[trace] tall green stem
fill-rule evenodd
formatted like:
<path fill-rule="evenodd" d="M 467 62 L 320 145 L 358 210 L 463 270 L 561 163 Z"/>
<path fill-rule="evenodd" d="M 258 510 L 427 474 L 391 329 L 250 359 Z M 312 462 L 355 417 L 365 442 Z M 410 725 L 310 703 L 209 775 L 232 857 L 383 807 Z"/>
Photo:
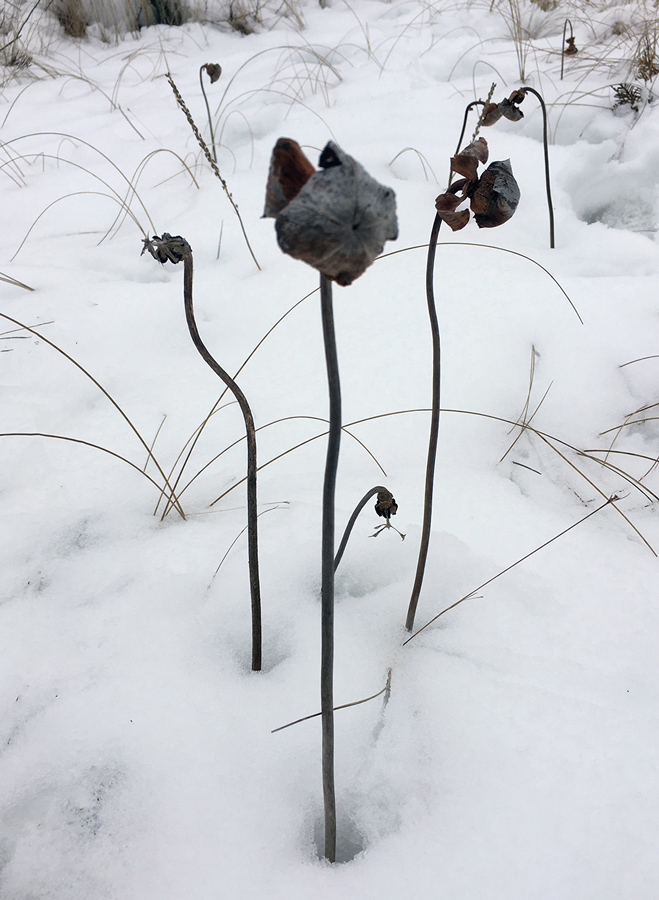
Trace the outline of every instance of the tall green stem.
<path fill-rule="evenodd" d="M 341 436 L 341 397 L 338 362 L 333 313 L 331 282 L 321 274 L 320 285 L 322 323 L 327 371 L 329 396 L 329 432 L 322 502 L 321 621 L 321 703 L 322 725 L 322 767 L 325 825 L 325 856 L 331 863 L 336 861 L 336 840 L 337 836 L 334 767 L 333 668 L 334 648 L 334 545 L 335 523 L 335 491 Z"/>

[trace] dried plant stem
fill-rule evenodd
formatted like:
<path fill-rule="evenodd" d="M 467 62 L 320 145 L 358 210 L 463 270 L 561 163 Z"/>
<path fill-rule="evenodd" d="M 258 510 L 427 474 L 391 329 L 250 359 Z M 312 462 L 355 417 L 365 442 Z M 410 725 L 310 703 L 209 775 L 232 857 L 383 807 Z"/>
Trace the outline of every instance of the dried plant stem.
<path fill-rule="evenodd" d="M 473 598 L 476 593 L 512 569 L 589 519 L 611 504 L 615 504 L 619 497 L 614 494 L 599 506 L 565 529 L 499 572 L 451 605 L 440 612 L 408 638 L 403 644 L 403 647 L 412 640 L 440 617 L 466 600 Z"/>
<path fill-rule="evenodd" d="M 215 138 L 211 113 L 204 85 L 202 74 L 206 67 L 206 65 L 202 65 L 199 70 L 199 77 L 200 85 L 206 108 L 209 125 L 213 161 L 217 164 L 217 156 L 215 144 Z M 218 251 L 218 257 L 219 255 L 219 249 Z"/>
<path fill-rule="evenodd" d="M 161 264 L 168 260 L 174 263 L 184 262 L 184 304 L 187 323 L 193 343 L 204 360 L 229 389 L 239 404 L 244 420 L 247 438 L 247 508 L 248 530 L 248 557 L 252 618 L 252 670 L 260 672 L 262 663 L 262 638 L 261 607 L 258 553 L 257 473 L 256 436 L 253 418 L 247 399 L 237 384 L 212 356 L 201 339 L 195 320 L 193 304 L 193 261 L 192 250 L 188 242 L 180 236 L 173 237 L 166 233 L 159 237 L 144 240 L 144 253 L 147 249 Z"/>
<path fill-rule="evenodd" d="M 368 702 L 376 698 L 389 691 L 391 687 L 392 670 L 390 667 L 388 671 L 386 684 L 381 690 L 374 694 L 362 699 L 339 705 L 334 707 L 334 711 L 345 709 Z M 271 733 L 275 733 L 293 726 L 300 723 L 322 715 L 322 712 L 318 712 L 300 718 L 271 730 Z"/>
<path fill-rule="evenodd" d="M 4 313 L 0 313 L 0 317 L 9 321 L 35 336 L 60 354 L 77 368 L 98 388 L 124 419 L 147 452 L 148 456 L 153 462 L 163 480 L 164 484 L 169 491 L 169 495 L 181 518 L 185 519 L 185 515 L 179 500 L 159 463 L 142 436 L 126 413 L 103 386 L 92 376 L 90 372 L 59 346 L 50 340 L 41 333 Z"/>
<path fill-rule="evenodd" d="M 434 297 L 433 277 L 437 242 L 442 220 L 436 213 L 429 242 L 426 272 L 426 293 L 432 340 L 432 408 L 426 470 L 422 533 L 415 579 L 409 604 L 406 622 L 406 630 L 412 631 L 424 575 L 430 539 L 435 467 L 439 428 L 440 410 L 441 364 L 441 349 L 439 328 Z"/>
<path fill-rule="evenodd" d="M 546 190 L 549 218 L 550 240 L 550 248 L 555 249 L 554 215 L 551 191 L 549 164 L 548 137 L 548 120 L 546 106 L 544 100 L 538 91 L 533 88 L 525 85 L 521 90 L 533 94 L 538 100 L 541 106 L 543 118 L 543 140 L 545 171 Z"/>
<path fill-rule="evenodd" d="M 251 409 L 245 396 L 234 380 L 214 359 L 204 344 L 198 332 L 193 309 L 193 263 L 191 249 L 184 257 L 184 296 L 186 319 L 192 340 L 203 359 L 231 390 L 239 405 L 244 419 L 247 437 L 247 506 L 248 528 L 248 555 L 252 618 L 252 671 L 260 671 L 262 666 L 262 631 L 260 585 L 258 553 L 257 473 L 257 455 L 255 427 Z"/>
<path fill-rule="evenodd" d="M 196 138 L 214 173 L 219 180 L 237 217 L 246 243 L 250 253 L 258 269 L 262 270 L 251 247 L 238 207 L 234 200 L 226 182 L 221 175 L 219 169 L 204 140 L 169 71 L 166 76 L 180 108 L 186 117 L 195 137 Z"/>
<path fill-rule="evenodd" d="M 368 501 L 374 496 L 382 491 L 388 491 L 384 486 L 375 486 L 368 491 L 360 500 L 354 510 L 347 524 L 340 544 L 334 559 L 334 570 L 336 571 L 344 553 L 351 533 L 355 523 L 360 513 Z"/>
<path fill-rule="evenodd" d="M 330 423 L 323 492 L 322 513 L 321 615 L 321 703 L 322 725 L 322 773 L 325 821 L 325 856 L 331 863 L 336 861 L 336 809 L 334 767 L 333 665 L 334 649 L 334 544 L 335 522 L 335 491 L 341 436 L 341 394 L 332 302 L 332 292 L 331 281 L 320 275 L 321 313 L 328 382 Z"/>

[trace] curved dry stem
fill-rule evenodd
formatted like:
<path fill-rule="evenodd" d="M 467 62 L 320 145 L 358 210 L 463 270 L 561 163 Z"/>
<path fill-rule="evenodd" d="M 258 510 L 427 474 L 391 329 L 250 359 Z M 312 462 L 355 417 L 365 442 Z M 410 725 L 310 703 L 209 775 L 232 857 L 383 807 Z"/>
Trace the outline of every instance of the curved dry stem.
<path fill-rule="evenodd" d="M 517 251 L 507 248 L 498 247 L 493 245 L 472 242 L 456 241 L 449 242 L 437 242 L 437 246 L 445 246 L 449 247 L 460 246 L 464 246 L 479 247 L 508 253 L 515 256 L 525 259 L 543 270 L 551 279 L 556 285 L 565 297 L 577 316 L 581 324 L 585 324 L 575 305 L 565 290 L 551 272 L 531 257 Z M 376 261 L 412 250 L 427 249 L 428 245 L 425 244 L 421 245 L 416 245 L 389 252 L 378 257 Z"/>
<path fill-rule="evenodd" d="M 63 435 L 49 433 L 35 432 L 7 432 L 0 433 L 0 437 L 39 437 L 70 442 L 97 449 L 113 457 L 122 461 L 134 469 L 141 474 L 159 490 L 161 490 L 161 485 L 157 482 L 136 464 L 129 460 L 125 457 L 101 445 L 81 439 Z"/>
<path fill-rule="evenodd" d="M 619 498 L 614 494 L 598 507 L 590 512 L 574 523 L 504 569 L 440 612 L 403 642 L 403 647 L 407 644 L 443 615 L 467 600 L 474 597 L 476 593 L 532 556 L 589 519 L 611 504 L 615 505 L 615 501 Z"/>
<path fill-rule="evenodd" d="M 257 458 L 256 437 L 252 413 L 247 399 L 237 384 L 211 355 L 200 336 L 194 315 L 193 298 L 193 260 L 191 246 L 182 238 L 165 234 L 160 238 L 145 241 L 143 253 L 147 249 L 161 264 L 168 260 L 174 263 L 184 262 L 184 302 L 187 325 L 194 344 L 202 358 L 231 391 L 238 403 L 243 415 L 247 437 L 247 507 L 248 529 L 248 558 L 252 620 L 252 671 L 260 671 L 262 666 L 262 630 L 260 584 L 258 550 L 257 473 Z"/>
<path fill-rule="evenodd" d="M 190 448 L 182 465 L 174 484 L 176 488 L 190 459 L 192 453 L 207 423 L 218 408 L 228 389 L 226 386 L 224 390 L 220 395 L 210 412 L 186 443 L 186 447 L 192 441 Z M 233 377 L 236 379 L 264 342 L 283 320 L 308 298 L 317 292 L 320 288 L 317 288 L 307 294 L 286 311 L 270 328 L 260 340 L 248 355 Z M 167 514 L 172 505 L 168 503 L 163 514 L 163 519 Z M 175 463 L 175 466 L 178 462 L 178 457 Z M 158 507 L 159 503 L 156 507 L 156 512 Z M 170 474 L 170 478 L 173 471 Z"/>
<path fill-rule="evenodd" d="M 370 499 L 381 491 L 387 491 L 388 489 L 380 485 L 372 488 L 361 498 L 350 517 L 347 524 L 341 541 L 336 553 L 334 560 L 334 572 L 337 569 L 344 553 L 351 533 L 358 517 L 363 508 Z"/>
<path fill-rule="evenodd" d="M 129 426 L 147 452 L 148 456 L 153 462 L 162 478 L 164 483 L 170 492 L 171 496 L 175 498 L 175 506 L 181 517 L 185 519 L 185 515 L 179 501 L 159 463 L 146 442 L 129 417 L 104 387 L 86 369 L 64 350 L 39 332 L 4 313 L 0 312 L 0 316 L 34 335 L 63 356 L 84 374 L 103 394 L 116 409 Z"/>

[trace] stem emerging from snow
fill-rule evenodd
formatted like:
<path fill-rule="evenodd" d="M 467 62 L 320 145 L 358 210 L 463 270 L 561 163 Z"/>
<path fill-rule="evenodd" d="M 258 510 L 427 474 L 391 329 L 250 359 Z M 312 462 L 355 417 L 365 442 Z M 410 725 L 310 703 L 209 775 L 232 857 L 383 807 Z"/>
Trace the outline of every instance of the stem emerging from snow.
<path fill-rule="evenodd" d="M 145 247 L 161 264 L 168 260 L 177 263 L 184 260 L 184 299 L 186 319 L 192 340 L 203 359 L 231 391 L 239 405 L 244 419 L 247 443 L 247 487 L 248 553 L 252 618 L 252 671 L 260 671 L 262 664 L 262 638 L 261 607 L 258 550 L 257 475 L 256 433 L 251 409 L 245 396 L 237 384 L 212 356 L 202 341 L 196 323 L 193 306 L 193 260 L 191 248 L 187 241 L 179 236 L 174 237 L 164 233 L 161 238 L 156 237 L 144 241 Z"/>
<path fill-rule="evenodd" d="M 438 441 L 440 410 L 441 355 L 440 335 L 435 303 L 433 280 L 437 241 L 442 219 L 436 214 L 429 241 L 426 274 L 426 293 L 432 340 L 432 409 L 426 470 L 423 525 L 416 574 L 406 620 L 406 630 L 412 631 L 424 574 L 430 539 L 435 466 Z"/>
<path fill-rule="evenodd" d="M 329 400 L 329 431 L 322 504 L 321 626 L 321 702 L 322 724 L 322 766 L 325 824 L 325 856 L 331 863 L 336 861 L 336 807 L 334 773 L 333 663 L 334 649 L 334 568 L 335 491 L 341 436 L 341 395 L 332 302 L 332 284 L 326 277 L 321 275 L 320 283 L 322 323 L 328 380 Z"/>

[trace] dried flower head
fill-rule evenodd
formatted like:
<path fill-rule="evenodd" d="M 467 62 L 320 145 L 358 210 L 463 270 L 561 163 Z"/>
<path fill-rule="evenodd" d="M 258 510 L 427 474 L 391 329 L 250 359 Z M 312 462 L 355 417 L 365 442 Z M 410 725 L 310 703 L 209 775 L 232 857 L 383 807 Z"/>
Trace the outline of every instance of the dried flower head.
<path fill-rule="evenodd" d="M 222 71 L 221 65 L 214 63 L 206 63 L 201 68 L 206 71 L 210 79 L 211 84 L 214 84 L 220 78 Z"/>
<path fill-rule="evenodd" d="M 454 183 L 442 194 L 436 198 L 435 206 L 440 217 L 454 231 L 462 229 L 469 221 L 469 213 L 467 209 L 458 210 L 459 205 L 468 200 L 478 227 L 495 227 L 507 221 L 514 213 L 519 202 L 520 194 L 519 188 L 514 178 L 509 160 L 493 162 L 479 178 L 477 172 L 478 164 L 488 162 L 488 144 L 482 137 L 469 145 L 451 160 L 451 170 L 466 176 Z"/>
<path fill-rule="evenodd" d="M 360 164 L 333 142 L 327 144 L 319 159 L 321 170 L 309 175 L 305 164 L 310 165 L 295 142 L 288 139 L 280 139 L 275 146 L 266 193 L 266 214 L 276 217 L 277 240 L 282 251 L 313 266 L 327 278 L 343 286 L 350 284 L 364 272 L 382 251 L 385 241 L 396 239 L 398 233 L 394 192 L 373 179 Z M 303 184 L 296 190 L 299 181 Z"/>

